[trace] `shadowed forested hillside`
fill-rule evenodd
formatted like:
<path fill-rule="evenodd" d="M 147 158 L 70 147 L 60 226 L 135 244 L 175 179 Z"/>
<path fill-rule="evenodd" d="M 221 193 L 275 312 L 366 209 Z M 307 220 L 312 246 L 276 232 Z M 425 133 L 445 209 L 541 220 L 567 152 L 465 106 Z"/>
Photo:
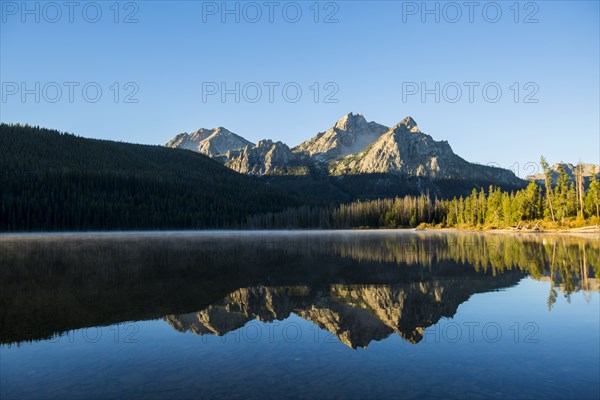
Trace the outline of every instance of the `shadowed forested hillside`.
<path fill-rule="evenodd" d="M 255 178 L 238 174 L 206 156 L 188 151 L 162 147 L 89 139 L 37 127 L 0 124 L 0 231 L 100 230 L 133 229 L 174 229 L 223 227 L 259 210 L 266 211 L 280 210 L 298 204 L 294 199 L 260 182 Z"/>

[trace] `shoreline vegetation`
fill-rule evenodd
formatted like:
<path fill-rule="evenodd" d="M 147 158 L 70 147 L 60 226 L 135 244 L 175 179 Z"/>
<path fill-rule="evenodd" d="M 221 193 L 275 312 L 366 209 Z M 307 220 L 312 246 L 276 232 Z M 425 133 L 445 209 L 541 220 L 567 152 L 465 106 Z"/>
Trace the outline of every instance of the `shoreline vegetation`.
<path fill-rule="evenodd" d="M 547 162 L 542 156 L 540 163 L 544 172 L 544 186 L 532 181 L 524 189 L 508 192 L 491 185 L 487 191 L 473 189 L 469 196 L 449 199 L 432 198 L 429 194 L 399 197 L 393 199 L 359 200 L 348 204 L 332 205 L 325 207 L 305 206 L 290 208 L 278 213 L 259 214 L 249 217 L 238 227 L 260 229 L 285 228 L 324 228 L 328 229 L 351 228 L 427 228 L 495 231 L 500 230 L 523 232 L 537 232 L 544 231 L 559 232 L 570 230 L 597 232 L 600 226 L 600 184 L 594 172 L 586 184 L 581 168 L 577 168 L 573 178 L 567 174 L 564 166 L 560 166 L 555 182 Z"/>
<path fill-rule="evenodd" d="M 417 231 L 438 231 L 461 232 L 501 233 L 522 234 L 581 234 L 585 235 L 596 234 L 600 234 L 600 225 L 586 226 L 579 228 L 547 228 L 533 229 L 525 227 L 520 229 L 516 228 L 508 229 L 504 228 L 500 229 L 488 228 L 475 229 L 471 228 L 439 228 L 428 225 L 423 225 L 413 229 Z"/>
<path fill-rule="evenodd" d="M 580 228 L 554 229 L 542 229 L 538 230 L 526 229 L 518 230 L 514 229 L 458 228 L 450 227 L 444 228 L 424 224 L 414 228 L 377 228 L 363 227 L 330 229 L 324 228 L 252 229 L 209 229 L 187 230 L 153 230 L 75 231 L 44 231 L 30 232 L 26 231 L 16 232 L 0 232 L 0 239 L 8 239 L 18 237 L 61 236 L 104 236 L 108 237 L 115 236 L 129 236 L 182 235 L 190 235 L 210 233 L 244 233 L 249 232 L 279 233 L 296 232 L 300 233 L 331 232 L 410 232 L 437 233 L 484 233 L 488 234 L 537 235 L 541 234 L 552 235 L 558 234 L 572 236 L 580 236 L 588 238 L 596 234 L 600 239 L 600 226 L 588 226 Z"/>

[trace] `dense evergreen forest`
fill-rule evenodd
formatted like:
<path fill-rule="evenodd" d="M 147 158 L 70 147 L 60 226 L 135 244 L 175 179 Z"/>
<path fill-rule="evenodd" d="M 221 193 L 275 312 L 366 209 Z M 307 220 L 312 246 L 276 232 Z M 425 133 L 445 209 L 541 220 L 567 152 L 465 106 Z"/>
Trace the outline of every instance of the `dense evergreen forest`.
<path fill-rule="evenodd" d="M 417 196 L 422 193 L 430 193 L 432 197 L 449 198 L 469 195 L 473 188 L 489 187 L 495 181 L 491 175 L 488 180 L 442 179 L 437 179 L 388 173 L 368 173 L 333 176 L 322 173 L 314 173 L 304 176 L 272 176 L 266 175 L 259 178 L 263 181 L 278 188 L 293 196 L 303 199 L 303 203 L 322 204 L 332 204 L 350 203 L 357 200 L 371 200 L 409 196 Z M 527 184 L 524 180 L 522 185 L 514 185 L 504 184 L 501 188 L 507 191 L 514 191 L 524 188 Z"/>
<path fill-rule="evenodd" d="M 88 139 L 37 127 L 0 124 L 0 231 L 110 230 L 153 229 L 190 229 L 223 227 L 238 221 L 251 213 L 282 210 L 300 203 L 281 192 L 265 185 L 251 177 L 238 174 L 206 156 L 188 151 L 171 149 L 160 146 L 152 146 Z"/>
<path fill-rule="evenodd" d="M 523 189 L 508 191 L 492 186 L 487 190 L 474 188 L 470 195 L 445 198 L 429 195 L 409 195 L 396 197 L 385 193 L 376 193 L 377 197 L 355 202 L 350 189 L 341 185 L 335 189 L 349 196 L 341 197 L 325 183 L 308 185 L 304 192 L 289 190 L 304 181 L 292 182 L 290 188 L 281 182 L 238 174 L 208 157 L 191 151 L 84 138 L 52 130 L 29 126 L 0 124 L 0 231 L 59 231 L 234 228 L 251 229 L 301 228 L 388 228 L 415 227 L 424 224 L 441 227 L 476 228 L 500 228 L 512 226 L 543 227 L 568 227 L 598 224 L 600 220 L 600 185 L 595 176 L 584 185 L 584 177 L 576 175 L 574 180 L 562 169 L 554 185 L 548 164 L 542 159 L 547 184 L 541 186 L 533 182 Z M 396 177 L 393 192 L 411 191 L 408 178 Z M 468 193 L 467 187 L 454 182 L 445 182 L 461 193 Z M 367 187 L 369 177 L 361 176 L 352 186 Z M 371 181 L 383 178 L 370 176 Z"/>
<path fill-rule="evenodd" d="M 533 229 L 550 228 L 566 228 L 600 224 L 600 184 L 594 175 L 585 189 L 583 176 L 576 176 L 573 181 L 563 168 L 559 169 L 558 180 L 552 185 L 551 172 L 546 162 L 542 157 L 541 164 L 545 172 L 546 184 L 542 187 L 532 181 L 525 189 L 508 192 L 492 186 L 486 191 L 474 189 L 469 196 L 447 199 L 432 198 L 428 195 L 397 197 L 393 199 L 382 199 L 354 202 L 347 204 L 324 207 L 304 206 L 275 213 L 258 214 L 247 218 L 242 227 L 258 229 L 283 228 L 331 228 L 335 229 L 364 227 L 375 228 L 406 228 L 424 225 L 443 227 L 492 229 L 512 227 Z"/>

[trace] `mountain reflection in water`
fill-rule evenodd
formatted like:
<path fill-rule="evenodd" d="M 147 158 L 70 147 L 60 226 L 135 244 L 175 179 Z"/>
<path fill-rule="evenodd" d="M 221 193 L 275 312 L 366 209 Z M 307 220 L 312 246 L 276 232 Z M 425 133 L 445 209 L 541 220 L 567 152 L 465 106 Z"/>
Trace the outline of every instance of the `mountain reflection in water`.
<path fill-rule="evenodd" d="M 8 344 L 49 338 L 76 329 L 133 321 L 163 318 L 175 329 L 200 334 L 224 335 L 256 319 L 263 321 L 283 320 L 294 314 L 328 330 L 347 346 L 358 348 L 396 333 L 408 341 L 418 344 L 426 329 L 444 317 L 454 317 L 459 305 L 472 295 L 514 286 L 525 276 L 552 282 L 547 302 L 550 309 L 559 293 L 569 296 L 575 291 L 597 291 L 600 262 L 600 242 L 597 238 L 554 235 L 514 235 L 437 232 L 365 231 L 344 232 L 318 231 L 314 232 L 220 232 L 152 234 L 0 236 L 0 311 L 2 316 L 0 343 Z"/>

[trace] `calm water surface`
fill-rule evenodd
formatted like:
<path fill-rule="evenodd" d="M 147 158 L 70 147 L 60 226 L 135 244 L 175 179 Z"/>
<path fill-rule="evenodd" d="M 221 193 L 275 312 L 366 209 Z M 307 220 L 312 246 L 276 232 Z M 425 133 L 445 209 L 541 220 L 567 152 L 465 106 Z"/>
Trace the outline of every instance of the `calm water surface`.
<path fill-rule="evenodd" d="M 0 398 L 189 398 L 193 397 L 264 398 L 440 398 L 600 398 L 600 241 L 598 237 L 385 231 L 321 232 L 226 232 L 0 236 Z"/>

